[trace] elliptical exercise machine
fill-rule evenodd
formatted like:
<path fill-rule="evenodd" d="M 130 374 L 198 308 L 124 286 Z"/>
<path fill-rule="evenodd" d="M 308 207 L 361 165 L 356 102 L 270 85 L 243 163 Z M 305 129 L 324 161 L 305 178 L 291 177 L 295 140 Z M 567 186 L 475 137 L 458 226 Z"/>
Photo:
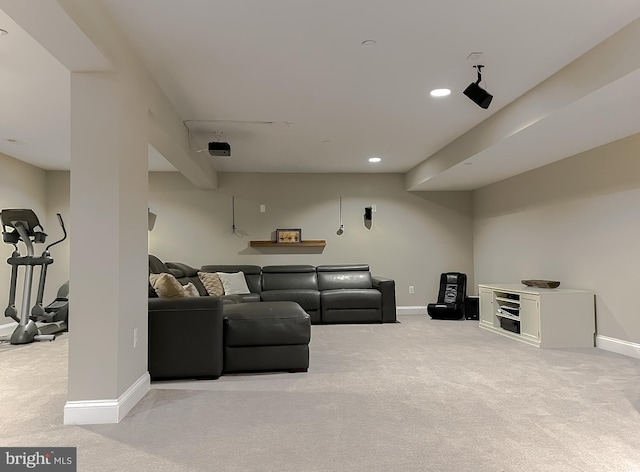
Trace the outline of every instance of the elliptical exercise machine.
<path fill-rule="evenodd" d="M 47 246 L 40 257 L 34 255 L 33 243 L 44 243 L 47 236 L 35 213 L 29 209 L 5 209 L 0 212 L 0 217 L 3 228 L 2 234 L 4 243 L 14 245 L 14 252 L 6 262 L 12 266 L 10 292 L 8 305 L 5 311 L 5 316 L 13 318 L 19 324 L 9 337 L 0 339 L 15 344 L 26 344 L 35 341 L 53 341 L 57 332 L 67 331 L 68 313 L 68 282 L 59 289 L 57 299 L 46 307 L 42 306 L 47 269 L 54 261 L 49 252 L 51 247 L 64 241 L 68 236 L 61 215 L 57 214 L 58 220 L 63 232 L 63 237 Z M 21 311 L 19 315 L 15 305 L 18 267 L 25 266 L 25 272 Z M 36 302 L 30 315 L 29 311 L 33 279 L 33 270 L 35 266 L 40 266 L 40 276 Z M 27 250 L 27 255 L 22 255 L 18 249 L 18 244 L 22 240 Z"/>

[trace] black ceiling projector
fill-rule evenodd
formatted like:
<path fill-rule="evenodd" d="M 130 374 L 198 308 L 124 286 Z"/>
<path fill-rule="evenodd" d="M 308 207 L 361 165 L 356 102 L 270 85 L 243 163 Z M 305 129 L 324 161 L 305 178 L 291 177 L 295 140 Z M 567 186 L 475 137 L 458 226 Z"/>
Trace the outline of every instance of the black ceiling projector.
<path fill-rule="evenodd" d="M 229 157 L 231 154 L 231 149 L 229 144 L 225 142 L 209 142 L 208 147 L 209 155 L 217 157 Z"/>
<path fill-rule="evenodd" d="M 488 108 L 492 100 L 493 96 L 483 89 L 476 83 L 472 83 L 462 92 L 479 106 L 484 109 Z"/>
<path fill-rule="evenodd" d="M 471 84 L 465 89 L 463 93 L 474 102 L 479 106 L 484 109 L 488 108 L 492 100 L 493 96 L 490 94 L 479 85 L 482 79 L 481 70 L 484 66 L 482 65 L 474 65 L 473 67 L 477 69 L 477 81 Z"/>

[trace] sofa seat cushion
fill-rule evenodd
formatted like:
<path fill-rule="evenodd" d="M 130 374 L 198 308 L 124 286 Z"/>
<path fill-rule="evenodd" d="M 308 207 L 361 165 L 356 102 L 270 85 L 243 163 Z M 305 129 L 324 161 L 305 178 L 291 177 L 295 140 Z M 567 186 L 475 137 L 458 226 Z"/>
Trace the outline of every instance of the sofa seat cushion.
<path fill-rule="evenodd" d="M 309 344 L 310 338 L 310 317 L 296 302 L 263 302 L 261 303 L 242 303 L 231 305 L 224 305 L 224 344 L 229 347 L 250 346 L 267 346 Z"/>
<path fill-rule="evenodd" d="M 322 307 L 321 318 L 322 323 L 359 323 L 382 322 L 382 307 L 381 293 L 374 289 L 340 289 L 338 290 L 329 290 L 321 292 L 321 305 Z"/>
<path fill-rule="evenodd" d="M 221 297 L 224 302 L 237 303 L 261 302 L 260 294 L 256 293 L 249 293 L 247 294 L 240 294 L 224 295 Z"/>
<path fill-rule="evenodd" d="M 336 309 L 365 309 L 370 308 L 381 309 L 381 295 L 379 291 L 374 289 L 338 289 L 336 290 L 326 290 L 320 293 L 321 303 L 323 310 Z"/>
<path fill-rule="evenodd" d="M 295 302 L 301 306 L 306 311 L 310 310 L 315 311 L 319 310 L 320 306 L 320 292 L 313 290 L 296 289 L 294 290 L 276 290 L 264 291 L 260 294 L 262 302 L 271 302 L 284 301 Z"/>

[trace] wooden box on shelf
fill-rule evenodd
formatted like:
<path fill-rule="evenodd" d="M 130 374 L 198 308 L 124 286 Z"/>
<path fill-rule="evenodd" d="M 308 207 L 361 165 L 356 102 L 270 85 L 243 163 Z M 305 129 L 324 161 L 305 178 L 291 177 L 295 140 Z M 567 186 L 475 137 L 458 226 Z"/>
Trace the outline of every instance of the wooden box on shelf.
<path fill-rule="evenodd" d="M 302 242 L 301 229 L 276 229 L 276 242 L 280 244 L 297 244 Z"/>

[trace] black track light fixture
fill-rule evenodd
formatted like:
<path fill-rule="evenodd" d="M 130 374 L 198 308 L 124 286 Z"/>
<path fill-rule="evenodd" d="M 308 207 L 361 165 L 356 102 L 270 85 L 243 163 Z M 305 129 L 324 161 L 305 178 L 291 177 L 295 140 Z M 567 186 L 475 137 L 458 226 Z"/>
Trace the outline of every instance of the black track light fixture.
<path fill-rule="evenodd" d="M 480 83 L 482 79 L 481 70 L 485 65 L 474 65 L 473 67 L 477 69 L 477 81 L 471 84 L 465 89 L 463 93 L 479 106 L 484 109 L 488 108 L 492 100 L 493 96 L 484 89 L 480 87 Z"/>
<path fill-rule="evenodd" d="M 344 232 L 344 227 L 342 217 L 342 196 L 340 196 L 339 199 L 339 219 L 340 217 L 339 224 L 339 228 L 336 233 L 339 237 L 340 236 L 345 233 Z"/>

